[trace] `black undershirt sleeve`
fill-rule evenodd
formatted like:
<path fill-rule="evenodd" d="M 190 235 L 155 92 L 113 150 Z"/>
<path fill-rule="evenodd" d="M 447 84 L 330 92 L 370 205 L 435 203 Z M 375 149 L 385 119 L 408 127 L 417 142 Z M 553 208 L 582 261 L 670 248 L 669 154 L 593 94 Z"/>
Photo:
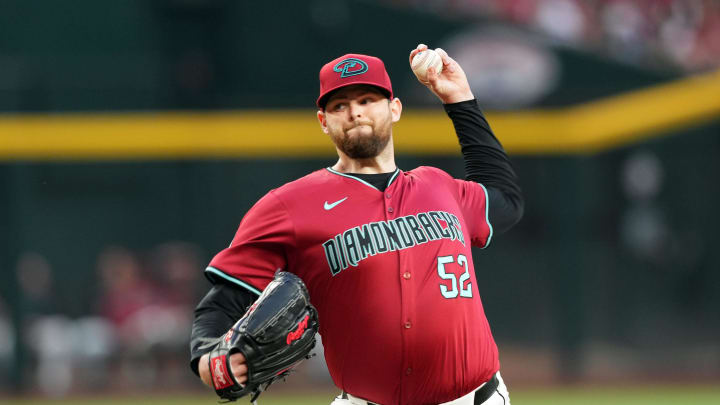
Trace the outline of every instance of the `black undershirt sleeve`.
<path fill-rule="evenodd" d="M 500 143 L 494 135 L 475 99 L 467 101 L 444 105 L 445 111 L 451 119 L 458 137 L 465 165 L 466 175 L 466 180 L 482 183 L 488 191 L 490 221 L 496 234 L 505 232 L 518 222 L 523 215 L 524 207 L 524 202 L 516 175 L 508 157 Z"/>
<path fill-rule="evenodd" d="M 211 288 L 195 309 L 190 342 L 191 359 L 190 366 L 194 373 L 198 375 L 198 364 L 200 357 L 210 349 L 220 336 L 224 335 L 245 312 L 250 305 L 258 298 L 257 294 L 234 285 L 222 282 L 218 282 Z"/>

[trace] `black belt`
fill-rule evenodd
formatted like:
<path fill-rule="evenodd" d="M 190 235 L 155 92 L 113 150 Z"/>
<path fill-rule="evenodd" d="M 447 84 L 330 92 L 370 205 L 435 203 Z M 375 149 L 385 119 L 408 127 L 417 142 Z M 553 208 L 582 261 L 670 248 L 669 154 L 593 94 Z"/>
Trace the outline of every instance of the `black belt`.
<path fill-rule="evenodd" d="M 474 400 L 474 405 L 481 405 L 491 397 L 495 392 L 499 384 L 497 373 L 480 388 L 475 391 Z M 341 398 L 344 399 L 348 399 L 347 393 L 343 391 Z M 377 404 L 367 401 L 367 405 L 377 405 Z"/>
<path fill-rule="evenodd" d="M 474 401 L 474 405 L 479 405 L 483 403 L 489 399 L 495 392 L 499 384 L 497 373 L 492 376 L 492 378 L 485 383 L 482 387 L 475 391 Z"/>

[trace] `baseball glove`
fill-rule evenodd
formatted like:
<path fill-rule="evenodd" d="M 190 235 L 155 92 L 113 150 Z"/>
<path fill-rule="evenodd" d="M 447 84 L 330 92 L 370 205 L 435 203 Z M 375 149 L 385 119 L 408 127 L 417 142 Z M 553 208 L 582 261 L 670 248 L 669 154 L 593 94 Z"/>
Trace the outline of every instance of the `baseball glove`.
<path fill-rule="evenodd" d="M 309 353 L 315 345 L 315 335 L 318 329 L 318 318 L 316 309 L 311 305 L 307 289 L 300 278 L 291 273 L 279 271 L 260 296 L 244 315 L 221 339 L 210 353 L 209 363 L 213 384 L 218 396 L 228 401 L 233 401 L 251 393 L 251 403 L 275 381 L 288 375 L 293 367 L 310 357 Z M 230 372 L 230 355 L 240 352 L 244 355 L 248 369 L 247 380 L 244 385 L 239 385 Z"/>

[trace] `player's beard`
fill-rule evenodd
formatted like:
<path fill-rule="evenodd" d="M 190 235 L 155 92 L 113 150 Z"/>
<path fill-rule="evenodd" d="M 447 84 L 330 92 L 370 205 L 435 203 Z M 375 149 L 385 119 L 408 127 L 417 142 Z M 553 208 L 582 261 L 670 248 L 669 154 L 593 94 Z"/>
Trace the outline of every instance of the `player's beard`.
<path fill-rule="evenodd" d="M 391 120 L 384 120 L 378 123 L 367 120 L 361 120 L 353 123 L 337 133 L 331 133 L 333 141 L 339 150 L 352 159 L 364 159 L 376 157 L 384 150 L 391 138 Z"/>

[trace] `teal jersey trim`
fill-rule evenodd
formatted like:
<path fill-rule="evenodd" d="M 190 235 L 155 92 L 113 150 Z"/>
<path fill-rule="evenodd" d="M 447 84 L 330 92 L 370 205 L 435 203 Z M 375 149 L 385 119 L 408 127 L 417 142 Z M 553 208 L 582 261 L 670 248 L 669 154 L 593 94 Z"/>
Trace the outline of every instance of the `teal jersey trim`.
<path fill-rule="evenodd" d="M 489 216 L 489 196 L 487 190 L 484 185 L 480 184 L 482 183 L 476 183 L 478 184 L 482 187 L 485 194 L 486 202 L 486 210 L 485 215 L 486 221 L 489 227 L 489 235 L 487 239 L 486 244 L 481 248 L 484 249 L 490 244 L 493 234 L 493 228 L 490 221 Z"/>
<path fill-rule="evenodd" d="M 329 167 L 325 169 L 334 174 L 352 179 L 357 181 L 378 191 L 380 190 L 371 184 L 357 177 L 343 173 L 337 171 Z M 400 168 L 397 168 L 391 177 L 388 182 L 387 186 L 388 188 L 397 177 L 400 172 Z"/>
<path fill-rule="evenodd" d="M 398 169 L 397 167 L 395 172 L 388 181 L 386 188 L 389 187 L 398 175 L 400 172 L 399 167 Z"/>
<path fill-rule="evenodd" d="M 218 269 L 210 266 L 206 268 L 205 272 L 211 273 L 242 287 L 260 296 L 261 291 L 257 289 L 249 284 L 242 281 L 236 278 L 230 276 Z"/>

